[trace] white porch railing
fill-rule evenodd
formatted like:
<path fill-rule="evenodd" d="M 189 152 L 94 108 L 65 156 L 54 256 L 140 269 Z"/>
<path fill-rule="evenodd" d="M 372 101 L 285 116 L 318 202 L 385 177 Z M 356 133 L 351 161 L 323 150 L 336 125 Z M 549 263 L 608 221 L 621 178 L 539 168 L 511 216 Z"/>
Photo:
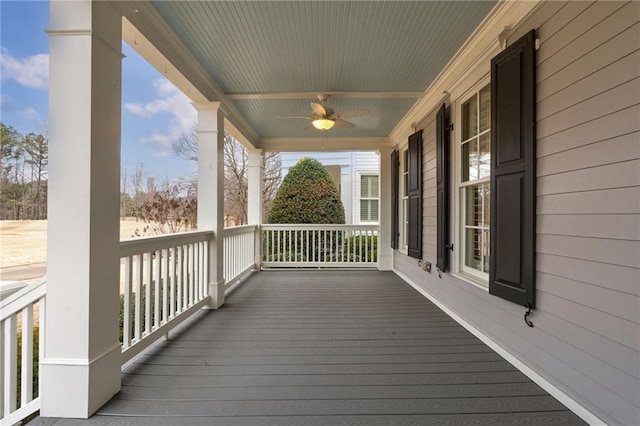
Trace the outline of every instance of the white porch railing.
<path fill-rule="evenodd" d="M 121 319 L 122 365 L 130 360 L 207 304 L 209 300 L 208 287 L 209 243 L 214 232 L 203 231 L 126 240 L 120 243 L 121 271 Z M 373 225 L 249 225 L 225 229 L 222 236 L 224 252 L 223 274 L 228 289 L 257 267 L 262 249 L 262 266 L 270 267 L 377 267 L 377 239 L 379 228 Z M 46 280 L 30 285 L 0 302 L 0 423 L 9 425 L 18 423 L 40 409 L 39 384 L 39 357 L 43 356 Z"/>
<path fill-rule="evenodd" d="M 342 267 L 374 267 L 378 266 L 377 245 L 379 227 L 375 225 L 300 225 L 279 224 L 275 225 L 262 225 L 262 237 L 263 251 L 262 265 L 266 268 L 282 267 L 287 268 L 312 268 L 323 267 L 327 268 Z"/>
<path fill-rule="evenodd" d="M 190 232 L 122 241 L 120 245 L 121 269 L 125 275 L 121 284 L 121 323 L 123 363 L 125 363 L 208 303 L 207 271 L 209 255 L 208 250 L 208 242 L 213 236 L 213 232 Z"/>
<path fill-rule="evenodd" d="M 44 324 L 45 309 L 46 287 L 46 277 L 39 282 L 26 287 L 0 302 L 0 424 L 12 425 L 26 418 L 40 409 L 39 372 L 39 364 L 43 354 Z M 39 355 L 34 359 L 34 353 Z"/>
<path fill-rule="evenodd" d="M 223 236 L 224 257 L 223 274 L 227 289 L 239 281 L 249 273 L 255 269 L 256 253 L 256 239 L 260 238 L 258 225 L 246 225 L 237 227 L 225 228 Z"/>

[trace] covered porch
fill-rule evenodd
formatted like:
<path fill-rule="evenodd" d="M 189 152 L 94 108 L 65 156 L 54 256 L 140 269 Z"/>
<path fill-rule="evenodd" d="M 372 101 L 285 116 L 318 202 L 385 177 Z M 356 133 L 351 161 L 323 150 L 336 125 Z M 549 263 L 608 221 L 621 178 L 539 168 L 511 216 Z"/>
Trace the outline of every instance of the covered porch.
<path fill-rule="evenodd" d="M 32 286 L 2 302 L 0 417 L 9 426 L 40 410 L 40 424 L 212 424 L 305 424 L 578 423 L 639 424 L 639 220 L 640 2 L 481 1 L 477 2 L 207 2 L 55 0 L 51 2 L 47 282 Z M 198 169 L 198 231 L 131 241 L 118 240 L 119 217 L 123 39 L 191 99 L 197 111 Z M 262 224 L 263 153 L 270 151 L 321 151 L 376 151 L 379 156 L 379 225 L 320 229 Z M 230 133 L 248 148 L 248 226 L 224 229 L 224 132 Z M 305 130 L 314 119 L 339 121 L 341 112 L 369 111 L 344 127 L 327 131 Z M 312 110 L 318 95 L 329 95 L 330 114 Z M 291 235 L 309 243 L 300 257 Z M 262 272 L 273 265 L 297 271 Z M 366 244 L 372 240 L 376 237 L 376 257 Z"/>
<path fill-rule="evenodd" d="M 392 271 L 267 271 L 254 274 L 227 298 L 225 305 L 217 311 L 201 311 L 184 330 L 169 333 L 169 340 L 161 343 L 124 370 L 121 391 L 88 420 L 36 419 L 34 425 L 219 425 L 326 425 L 349 424 L 385 425 L 434 424 L 545 424 L 572 425 L 585 424 L 579 418 L 425 298 Z"/>

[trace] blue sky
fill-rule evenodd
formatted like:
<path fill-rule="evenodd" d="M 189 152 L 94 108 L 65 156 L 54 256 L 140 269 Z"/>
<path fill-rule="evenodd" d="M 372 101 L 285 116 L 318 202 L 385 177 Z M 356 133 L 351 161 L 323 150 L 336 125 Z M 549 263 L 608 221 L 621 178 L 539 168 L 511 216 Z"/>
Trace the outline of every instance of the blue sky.
<path fill-rule="evenodd" d="M 187 177 L 195 173 L 195 165 L 176 157 L 171 150 L 171 143 L 183 133 L 189 131 L 196 118 L 196 114 L 188 98 L 178 90 L 156 70 L 123 42 L 123 53 L 122 132 L 122 168 L 133 170 L 137 163 L 142 163 L 146 172 L 157 179 Z M 48 109 L 48 62 L 49 40 L 45 31 L 49 26 L 49 1 L 12 1 L 0 0 L 0 120 L 6 125 L 12 126 L 21 133 L 41 132 L 46 129 Z"/>

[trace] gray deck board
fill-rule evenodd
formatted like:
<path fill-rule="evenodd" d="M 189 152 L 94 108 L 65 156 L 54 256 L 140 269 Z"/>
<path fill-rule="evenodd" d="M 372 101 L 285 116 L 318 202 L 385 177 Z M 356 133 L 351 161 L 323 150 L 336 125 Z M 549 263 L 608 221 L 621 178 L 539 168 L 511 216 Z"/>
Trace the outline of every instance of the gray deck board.
<path fill-rule="evenodd" d="M 280 271 L 255 274 L 236 290 L 220 310 L 200 315 L 190 327 L 141 358 L 123 374 L 122 391 L 88 420 L 36 419 L 33 424 L 62 426 L 71 425 L 430 425 L 452 424 L 461 425 L 573 425 L 585 424 L 565 407 L 392 273 L 368 271 Z"/>

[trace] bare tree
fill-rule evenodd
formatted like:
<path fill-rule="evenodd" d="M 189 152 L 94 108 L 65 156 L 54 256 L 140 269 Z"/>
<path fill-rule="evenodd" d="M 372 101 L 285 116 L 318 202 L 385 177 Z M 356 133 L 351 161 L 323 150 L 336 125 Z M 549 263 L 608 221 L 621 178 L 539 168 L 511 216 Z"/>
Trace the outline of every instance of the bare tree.
<path fill-rule="evenodd" d="M 146 234 L 150 230 L 155 234 L 162 234 L 180 232 L 195 229 L 197 216 L 196 201 L 195 194 L 182 195 L 182 188 L 177 184 L 173 184 L 168 181 L 164 181 L 158 186 L 153 178 L 147 178 L 147 187 L 149 191 L 145 200 L 140 209 L 140 218 L 144 220 L 148 225 L 141 230 L 137 229 L 135 236 L 140 236 Z"/>
<path fill-rule="evenodd" d="M 144 192 L 143 187 L 146 175 L 143 163 L 138 162 L 135 166 L 131 179 L 133 199 L 133 213 L 137 220 L 140 215 L 142 206 L 146 200 L 146 195 Z"/>
<path fill-rule="evenodd" d="M 224 205 L 225 226 L 240 225 L 247 223 L 248 170 L 248 156 L 246 148 L 238 141 L 229 134 L 225 132 L 224 147 L 224 175 L 225 179 L 224 186 Z M 264 173 L 263 180 L 263 221 L 266 216 L 281 180 L 281 163 L 279 153 L 275 152 L 268 152 L 263 158 Z M 189 132 L 184 134 L 174 143 L 173 148 L 175 154 L 190 161 L 197 161 L 197 132 L 195 126 Z M 193 185 L 197 185 L 197 178 L 194 177 Z"/>

